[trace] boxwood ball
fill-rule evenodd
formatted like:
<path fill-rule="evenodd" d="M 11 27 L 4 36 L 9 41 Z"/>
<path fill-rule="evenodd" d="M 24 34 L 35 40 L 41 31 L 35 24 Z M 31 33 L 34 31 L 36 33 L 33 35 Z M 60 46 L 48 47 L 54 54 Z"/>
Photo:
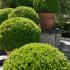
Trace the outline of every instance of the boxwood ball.
<path fill-rule="evenodd" d="M 38 21 L 39 18 L 37 14 L 33 8 L 25 6 L 18 6 L 20 7 L 16 7 L 15 10 L 8 15 L 8 18 L 17 17 L 21 17 L 28 18 L 32 20 L 37 24 L 38 24 L 39 19 Z"/>
<path fill-rule="evenodd" d="M 21 47 L 22 48 L 17 49 L 11 53 L 11 54 L 8 59 L 9 60 L 6 60 L 3 66 L 3 69 L 6 70 L 70 70 L 70 66 L 67 59 L 64 55 L 63 53 L 62 53 L 57 49 L 48 44 L 33 43 L 29 44 L 26 45 Z"/>
<path fill-rule="evenodd" d="M 29 19 L 20 17 L 15 17 L 10 19 L 9 19 L 3 22 L 0 26 L 0 48 L 7 51 L 11 51 L 16 48 L 18 48 L 23 45 L 28 43 L 37 42 L 39 41 L 40 34 L 41 30 L 40 29 L 34 22 Z"/>
<path fill-rule="evenodd" d="M 7 19 L 8 19 L 8 14 L 13 11 L 15 10 L 12 8 L 3 8 L 5 9 L 0 9 L 0 24 Z"/>

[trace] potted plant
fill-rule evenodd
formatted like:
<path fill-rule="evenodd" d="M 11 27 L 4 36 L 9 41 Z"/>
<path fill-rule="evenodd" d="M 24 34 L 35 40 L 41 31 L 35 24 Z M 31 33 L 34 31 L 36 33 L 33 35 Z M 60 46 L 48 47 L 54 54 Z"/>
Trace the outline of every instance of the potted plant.
<path fill-rule="evenodd" d="M 58 2 L 57 0 L 34 0 L 33 2 L 33 6 L 35 10 L 39 13 L 40 21 L 41 30 L 42 29 L 52 29 L 54 25 L 55 21 L 55 13 L 57 13 L 59 9 Z"/>

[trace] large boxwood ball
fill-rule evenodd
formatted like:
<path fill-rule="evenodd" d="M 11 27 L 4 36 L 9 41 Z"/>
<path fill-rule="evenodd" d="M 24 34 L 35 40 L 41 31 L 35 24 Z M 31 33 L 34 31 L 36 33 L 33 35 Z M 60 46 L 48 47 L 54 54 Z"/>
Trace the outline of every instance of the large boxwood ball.
<path fill-rule="evenodd" d="M 20 7 L 16 7 L 14 11 L 9 14 L 9 18 L 14 17 L 21 17 L 28 18 L 32 20 L 37 23 L 38 23 L 38 20 L 39 18 L 37 14 L 34 10 L 35 9 L 33 9 L 30 7 L 22 6 L 18 6 Z"/>
<path fill-rule="evenodd" d="M 14 10 L 13 8 L 3 8 L 5 9 L 0 9 L 0 24 L 7 19 L 8 19 L 8 14 Z"/>
<path fill-rule="evenodd" d="M 34 22 L 29 19 L 20 17 L 14 17 L 16 18 L 12 18 L 7 20 L 0 25 L 0 48 L 7 51 L 11 51 L 16 48 L 18 48 L 22 45 L 32 42 L 38 42 L 39 40 L 40 33 L 40 29 Z"/>
<path fill-rule="evenodd" d="M 6 60 L 3 66 L 4 70 L 70 70 L 70 66 L 67 59 L 64 55 L 63 53 L 62 53 L 57 49 L 48 44 L 33 43 L 26 45 L 21 47 L 20 49 L 16 49 L 16 50 L 12 52 L 8 59 L 9 60 Z"/>

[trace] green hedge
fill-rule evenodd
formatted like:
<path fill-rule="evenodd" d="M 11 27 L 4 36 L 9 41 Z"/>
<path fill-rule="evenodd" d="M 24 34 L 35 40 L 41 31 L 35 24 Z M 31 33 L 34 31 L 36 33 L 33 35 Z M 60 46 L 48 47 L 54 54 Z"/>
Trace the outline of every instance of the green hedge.
<path fill-rule="evenodd" d="M 33 0 L 7 0 L 7 5 L 8 3 L 9 7 L 13 7 L 14 8 L 18 6 L 28 6 L 32 7 L 33 5 Z"/>
<path fill-rule="evenodd" d="M 7 51 L 11 51 L 16 48 L 18 48 L 23 45 L 32 42 L 30 43 L 34 42 L 38 42 L 39 40 L 40 32 L 40 28 L 32 21 L 28 19 L 20 17 L 14 17 L 16 18 L 12 18 L 7 20 L 0 25 L 0 48 Z"/>
<path fill-rule="evenodd" d="M 0 24 L 7 19 L 8 19 L 8 14 L 13 11 L 15 10 L 11 8 L 3 8 L 5 9 L 0 9 Z"/>
<path fill-rule="evenodd" d="M 22 6 L 18 6 L 20 7 L 16 7 L 14 11 L 9 14 L 9 18 L 14 17 L 21 17 L 28 18 L 32 20 L 38 24 L 38 20 L 39 18 L 36 12 L 30 7 Z"/>
<path fill-rule="evenodd" d="M 55 48 L 48 44 L 33 43 L 32 45 L 32 43 L 27 45 L 21 47 L 21 48 L 17 50 L 17 49 L 11 53 L 11 54 L 7 60 L 5 62 L 3 66 L 4 70 L 70 70 L 70 66 L 67 59 L 64 55 L 64 54 L 59 51 L 57 51 L 59 50 Z"/>

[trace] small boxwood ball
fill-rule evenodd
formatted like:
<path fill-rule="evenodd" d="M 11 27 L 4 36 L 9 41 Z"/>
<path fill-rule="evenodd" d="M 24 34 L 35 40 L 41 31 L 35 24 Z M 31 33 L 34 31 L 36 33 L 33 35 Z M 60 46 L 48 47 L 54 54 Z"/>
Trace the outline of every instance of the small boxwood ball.
<path fill-rule="evenodd" d="M 57 49 L 48 44 L 33 43 L 29 44 L 26 45 L 21 47 L 20 49 L 16 49 L 16 50 L 12 52 L 8 59 L 9 60 L 6 60 L 3 66 L 3 69 L 6 70 L 70 70 L 70 66 L 68 61 L 66 57 L 65 57 L 63 53 L 62 53 Z"/>
<path fill-rule="evenodd" d="M 20 46 L 31 42 L 31 43 L 34 42 L 38 42 L 39 40 L 40 32 L 41 32 L 39 27 L 32 21 L 30 19 L 19 17 L 14 17 L 16 18 L 12 18 L 7 20 L 0 25 L 0 48 L 7 51 L 11 51 L 16 48 L 19 48 Z"/>
<path fill-rule="evenodd" d="M 0 24 L 7 19 L 8 19 L 8 14 L 14 10 L 13 8 L 3 8 L 5 9 L 0 9 Z"/>
<path fill-rule="evenodd" d="M 32 20 L 38 24 L 38 20 L 39 18 L 37 14 L 37 13 L 34 11 L 35 10 L 30 7 L 22 6 L 18 6 L 20 7 L 16 7 L 15 10 L 8 15 L 9 18 L 14 17 L 21 17 L 28 18 Z"/>

